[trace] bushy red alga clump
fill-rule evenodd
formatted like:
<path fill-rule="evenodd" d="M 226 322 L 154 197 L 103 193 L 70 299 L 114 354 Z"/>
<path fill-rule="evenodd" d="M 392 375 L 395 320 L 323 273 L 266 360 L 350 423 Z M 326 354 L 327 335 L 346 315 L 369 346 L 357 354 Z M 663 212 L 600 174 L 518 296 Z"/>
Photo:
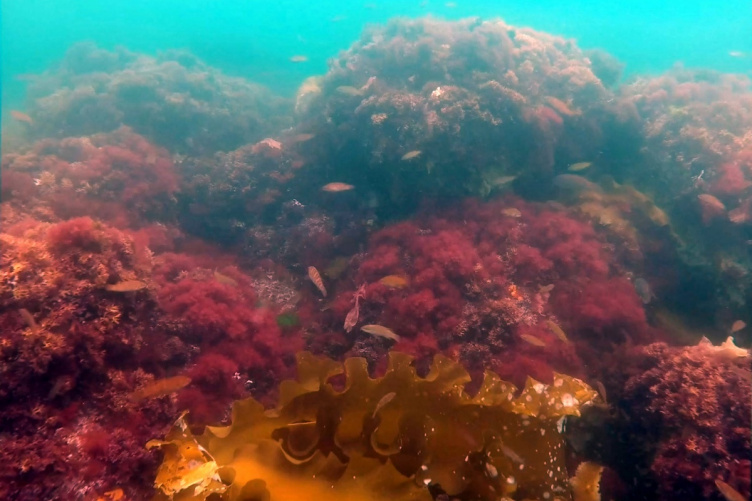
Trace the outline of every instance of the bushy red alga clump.
<path fill-rule="evenodd" d="M 137 403 L 128 397 L 137 387 L 155 378 L 139 368 L 139 361 L 152 336 L 150 321 L 155 306 L 147 289 L 127 293 L 107 291 L 108 284 L 148 279 L 150 253 L 138 248 L 130 235 L 85 217 L 54 224 L 30 220 L 4 225 L 0 240 L 3 251 L 0 260 L 0 386 L 0 428 L 6 431 L 1 438 L 0 497 L 9 500 L 90 498 L 119 487 L 135 498 L 148 497 L 150 490 L 142 477 L 151 474 L 157 459 L 143 449 L 143 440 L 170 423 L 177 409 L 168 401 L 159 400 Z"/>
<path fill-rule="evenodd" d="M 515 381 L 528 375 L 545 380 L 550 379 L 552 369 L 582 374 L 582 363 L 575 347 L 596 345 L 607 350 L 629 339 L 644 342 L 651 334 L 639 297 L 614 260 L 610 248 L 588 223 L 582 222 L 558 207 L 509 199 L 490 203 L 468 201 L 458 207 L 421 215 L 409 221 L 388 226 L 373 235 L 365 252 L 352 259 L 350 275 L 331 285 L 335 298 L 326 312 L 317 315 L 320 329 L 331 333 L 312 336 L 312 343 L 324 351 L 349 350 L 376 359 L 390 343 L 359 331 L 364 324 L 378 324 L 391 328 L 400 338 L 394 348 L 425 357 L 441 350 L 451 353 L 473 368 L 490 368 Z M 346 334 L 345 320 L 355 307 L 357 298 L 357 321 Z M 608 289 L 609 299 L 600 295 Z"/>
<path fill-rule="evenodd" d="M 185 255 L 165 254 L 157 259 L 158 265 L 155 272 L 160 278 L 161 285 L 157 293 L 157 301 L 165 316 L 163 321 L 166 329 L 199 354 L 188 374 L 194 384 L 179 394 L 178 405 L 190 410 L 197 422 L 208 423 L 227 418 L 230 403 L 250 391 L 264 399 L 282 378 L 289 376 L 289 370 L 294 364 L 294 354 L 303 347 L 299 329 L 293 329 L 283 332 L 276 320 L 276 312 L 270 307 L 259 307 L 260 298 L 254 289 L 251 278 L 231 266 L 215 269 L 201 267 L 201 261 Z"/>
<path fill-rule="evenodd" d="M 750 402 L 752 391 L 750 387 L 749 354 L 741 350 L 710 346 L 708 341 L 696 346 L 684 347 L 670 347 L 664 344 L 653 344 L 641 349 L 639 366 L 643 369 L 626 381 L 621 407 L 635 423 L 657 435 L 657 445 L 651 444 L 656 450 L 649 467 L 658 484 L 660 499 L 673 500 L 696 499 L 721 499 L 715 481 L 719 479 L 731 485 L 740 492 L 745 500 L 750 494 L 750 454 L 752 450 L 750 435 Z"/>
<path fill-rule="evenodd" d="M 169 222 L 175 218 L 175 195 L 179 187 L 179 178 L 169 153 L 127 128 L 121 128 L 111 133 L 61 139 L 41 139 L 25 151 L 8 153 L 2 156 L 3 201 L 20 210 L 30 213 L 37 219 L 53 222 L 68 218 L 93 215 L 116 226 L 141 226 L 153 221 Z"/>
<path fill-rule="evenodd" d="M 231 400 L 252 394 L 262 399 L 269 397 L 267 390 L 288 375 L 287 364 L 301 344 L 296 328 L 281 332 L 271 307 L 261 307 L 250 278 L 231 263 L 231 259 L 203 243 L 179 242 L 166 226 L 148 226 L 136 232 L 117 229 L 86 216 L 55 223 L 41 222 L 9 210 L 16 222 L 5 222 L 0 237 L 0 332 L 0 428 L 8 432 L 1 436 L 0 497 L 7 499 L 94 499 L 119 488 L 128 499 L 148 499 L 152 493 L 151 483 L 159 459 L 143 447 L 146 439 L 162 432 L 185 409 L 193 410 L 198 423 L 226 418 Z"/>

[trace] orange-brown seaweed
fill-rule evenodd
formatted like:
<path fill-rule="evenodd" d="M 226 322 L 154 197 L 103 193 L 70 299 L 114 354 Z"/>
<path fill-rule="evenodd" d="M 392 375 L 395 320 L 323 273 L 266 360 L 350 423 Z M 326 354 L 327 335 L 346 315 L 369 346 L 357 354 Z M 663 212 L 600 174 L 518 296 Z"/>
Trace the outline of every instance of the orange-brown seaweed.
<path fill-rule="evenodd" d="M 194 436 L 182 416 L 163 441 L 152 440 L 147 446 L 161 448 L 165 455 L 156 480 L 158 499 L 207 499 L 215 495 L 224 500 L 257 499 L 303 500 L 314 499 L 373 501 L 380 499 L 430 501 L 429 488 L 438 489 L 459 500 L 495 500 L 499 498 L 578 500 L 577 484 L 587 492 L 596 477 L 570 483 L 557 422 L 565 416 L 578 415 L 581 407 L 592 403 L 598 394 L 580 380 L 555 373 L 552 386 L 529 379 L 521 392 L 489 371 L 475 397 L 463 391 L 470 378 L 462 365 L 438 355 L 425 379 L 418 376 L 409 355 L 391 352 L 386 373 L 380 378 L 371 378 L 364 358 L 350 358 L 343 364 L 307 353 L 298 354 L 298 380 L 281 383 L 279 406 L 268 411 L 252 397 L 234 403 L 231 426 L 208 427 L 202 436 Z M 344 374 L 345 388 L 337 391 L 329 379 Z"/>

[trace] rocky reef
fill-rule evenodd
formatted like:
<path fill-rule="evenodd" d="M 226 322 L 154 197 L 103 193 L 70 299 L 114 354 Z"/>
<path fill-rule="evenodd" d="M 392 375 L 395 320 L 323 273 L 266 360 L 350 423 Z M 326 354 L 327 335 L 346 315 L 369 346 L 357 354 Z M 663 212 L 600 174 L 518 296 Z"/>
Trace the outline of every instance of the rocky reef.
<path fill-rule="evenodd" d="M 293 103 L 249 81 L 224 75 L 187 53 L 167 52 L 154 57 L 80 44 L 30 84 L 28 114 L 15 112 L 17 136 L 3 138 L 0 235 L 0 496 L 4 499 L 299 499 L 303 491 L 344 499 L 598 499 L 744 499 L 749 497 L 751 300 L 752 92 L 745 78 L 677 67 L 664 75 L 619 81 L 619 63 L 602 52 L 581 50 L 574 41 L 496 20 L 402 20 L 371 29 L 331 61 L 327 73 L 304 80 Z"/>

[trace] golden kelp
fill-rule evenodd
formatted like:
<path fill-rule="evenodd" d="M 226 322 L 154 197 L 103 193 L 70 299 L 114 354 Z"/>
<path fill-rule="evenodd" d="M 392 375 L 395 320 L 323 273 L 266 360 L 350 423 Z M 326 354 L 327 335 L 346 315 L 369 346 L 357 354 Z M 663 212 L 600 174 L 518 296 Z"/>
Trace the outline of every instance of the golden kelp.
<path fill-rule="evenodd" d="M 145 282 L 138 280 L 126 280 L 128 281 L 123 281 L 113 284 L 106 285 L 105 288 L 107 291 L 116 292 L 133 292 L 138 291 L 143 289 L 147 286 Z"/>
<path fill-rule="evenodd" d="M 252 398 L 235 402 L 230 426 L 208 427 L 202 436 L 193 436 L 183 416 L 179 419 L 164 441 L 151 441 L 147 446 L 161 448 L 165 454 L 156 478 L 157 499 L 206 500 L 216 492 L 222 500 L 266 499 L 292 501 L 319 499 L 346 501 L 430 501 L 429 487 L 438 486 L 452 498 L 487 501 L 513 496 L 527 499 L 572 501 L 576 492 L 568 478 L 563 440 L 556 424 L 563 416 L 579 415 L 581 407 L 591 404 L 598 394 L 580 380 L 555 373 L 552 386 L 529 379 L 518 397 L 517 388 L 489 371 L 475 397 L 463 391 L 472 378 L 458 363 L 437 355 L 425 379 L 418 376 L 409 355 L 391 352 L 387 371 L 382 377 L 370 378 L 366 359 L 353 357 L 342 364 L 307 353 L 298 354 L 298 380 L 282 382 L 278 407 L 269 411 Z M 346 386 L 339 392 L 329 380 L 344 373 Z"/>

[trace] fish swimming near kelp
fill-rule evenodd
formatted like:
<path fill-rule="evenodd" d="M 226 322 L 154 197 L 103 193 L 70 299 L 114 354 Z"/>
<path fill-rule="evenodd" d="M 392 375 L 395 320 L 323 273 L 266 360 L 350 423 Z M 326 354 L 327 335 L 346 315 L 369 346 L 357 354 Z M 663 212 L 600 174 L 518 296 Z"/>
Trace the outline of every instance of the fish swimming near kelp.
<path fill-rule="evenodd" d="M 11 110 L 10 113 L 11 117 L 17 121 L 22 122 L 28 124 L 33 124 L 33 120 L 28 114 L 15 110 Z"/>
<path fill-rule="evenodd" d="M 213 274 L 215 280 L 221 284 L 228 285 L 234 287 L 238 287 L 238 282 L 234 279 L 215 270 Z"/>
<path fill-rule="evenodd" d="M 334 90 L 340 94 L 353 97 L 358 96 L 362 96 L 364 92 L 359 89 L 352 86 L 339 86 Z"/>
<path fill-rule="evenodd" d="M 390 329 L 384 326 L 375 324 L 369 324 L 362 327 L 361 328 L 362 331 L 374 336 L 381 337 L 399 342 L 400 338 L 396 333 Z"/>
<path fill-rule="evenodd" d="M 18 309 L 20 315 L 26 324 L 29 329 L 34 333 L 38 332 L 40 328 L 38 324 L 31 313 L 25 308 Z"/>
<path fill-rule="evenodd" d="M 320 189 L 323 191 L 333 193 L 348 191 L 354 189 L 353 185 L 341 182 L 332 182 L 325 185 Z"/>
<path fill-rule="evenodd" d="M 569 166 L 568 169 L 571 172 L 578 172 L 587 169 L 592 166 L 592 162 L 578 162 Z"/>
<path fill-rule="evenodd" d="M 646 305 L 650 303 L 655 296 L 649 284 L 645 279 L 641 278 L 636 278 L 633 283 L 635 290 L 640 298 L 642 303 Z"/>
<path fill-rule="evenodd" d="M 603 191 L 600 186 L 579 175 L 573 174 L 561 174 L 554 177 L 553 183 L 555 187 L 564 192 L 576 195 L 585 192 L 601 193 Z"/>
<path fill-rule="evenodd" d="M 375 417 L 378 412 L 384 407 L 392 401 L 396 396 L 396 392 L 391 392 L 386 394 L 380 399 L 375 408 L 371 417 Z"/>
<path fill-rule="evenodd" d="M 544 341 L 537 337 L 533 335 L 527 334 L 520 334 L 520 338 L 527 343 L 537 347 L 545 347 L 548 345 Z"/>
<path fill-rule="evenodd" d="M 112 292 L 117 292 L 121 293 L 132 292 L 138 291 L 146 288 L 148 286 L 145 282 L 138 280 L 126 280 L 128 281 L 123 281 L 113 284 L 109 284 L 105 286 L 105 290 Z"/>
<path fill-rule="evenodd" d="M 422 154 L 422 150 L 413 150 L 404 154 L 401 158 L 401 160 L 406 161 L 414 159 L 418 157 Z"/>
<path fill-rule="evenodd" d="M 701 194 L 697 196 L 699 201 L 701 210 L 701 214 L 703 222 L 706 223 L 713 219 L 726 213 L 726 206 L 716 197 L 709 194 Z"/>
<path fill-rule="evenodd" d="M 149 399 L 159 397 L 173 393 L 185 387 L 191 382 L 191 378 L 184 376 L 175 376 L 167 378 L 155 380 L 147 385 L 131 394 L 131 400 L 138 402 Z"/>
<path fill-rule="evenodd" d="M 407 278 L 401 275 L 389 275 L 380 279 L 379 283 L 389 288 L 396 289 L 401 289 L 407 287 L 409 283 Z"/>
<path fill-rule="evenodd" d="M 316 287 L 321 293 L 325 298 L 327 295 L 327 290 L 324 284 L 320 274 L 318 270 L 313 266 L 309 266 L 307 270 L 309 278 Z"/>
<path fill-rule="evenodd" d="M 720 479 L 716 479 L 715 483 L 719 491 L 724 497 L 728 501 L 746 501 L 745 497 L 737 490 L 727 483 Z"/>
<path fill-rule="evenodd" d="M 560 326 L 556 323 L 550 320 L 546 320 L 546 324 L 551 332 L 555 334 L 557 338 L 563 342 L 568 344 L 570 342 L 566 334 Z"/>
<path fill-rule="evenodd" d="M 740 320 L 736 320 L 732 325 L 730 331 L 731 335 L 742 330 L 746 328 L 747 324 L 744 321 Z"/>

